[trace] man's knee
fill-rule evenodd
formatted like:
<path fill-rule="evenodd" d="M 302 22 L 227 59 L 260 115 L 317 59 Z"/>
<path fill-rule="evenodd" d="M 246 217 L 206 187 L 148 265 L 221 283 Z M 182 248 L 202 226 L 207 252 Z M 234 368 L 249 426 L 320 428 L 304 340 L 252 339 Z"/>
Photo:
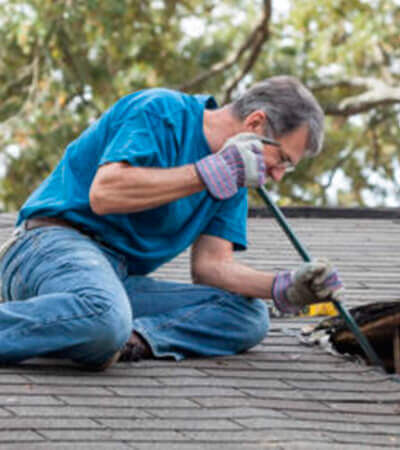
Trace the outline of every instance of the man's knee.
<path fill-rule="evenodd" d="M 242 337 L 239 351 L 245 351 L 257 345 L 265 338 L 268 333 L 269 327 L 269 316 L 267 304 L 262 299 L 251 299 L 240 297 L 240 301 L 244 306 L 244 307 L 241 325 L 241 333 Z"/>
<path fill-rule="evenodd" d="M 121 304 L 108 304 L 104 303 L 101 308 L 92 319 L 87 331 L 85 342 L 78 351 L 78 356 L 72 359 L 89 366 L 95 366 L 100 365 L 123 347 L 129 338 L 132 331 L 132 314 L 128 302 Z"/>
<path fill-rule="evenodd" d="M 95 334 L 93 337 L 93 344 L 99 346 L 106 352 L 107 347 L 110 353 L 119 350 L 126 342 L 129 338 L 132 331 L 132 319 L 131 315 L 119 309 L 112 307 L 109 311 L 96 327 Z"/>

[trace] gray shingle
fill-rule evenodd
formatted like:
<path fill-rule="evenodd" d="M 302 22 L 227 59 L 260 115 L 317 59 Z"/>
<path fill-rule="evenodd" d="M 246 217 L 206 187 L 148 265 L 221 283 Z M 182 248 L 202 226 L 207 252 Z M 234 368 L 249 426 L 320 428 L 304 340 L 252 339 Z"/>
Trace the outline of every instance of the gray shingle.
<path fill-rule="evenodd" d="M 271 429 L 305 430 L 315 431 L 316 421 L 294 420 L 288 418 L 284 419 L 280 419 L 264 417 L 256 417 L 254 418 L 244 418 L 246 419 L 239 418 L 235 419 L 236 422 L 249 429 L 262 429 L 267 430 Z M 339 422 L 319 421 L 318 426 L 318 431 L 328 431 L 339 432 L 343 431 L 357 433 L 365 433 L 371 430 L 371 425 L 365 425 L 354 422 L 351 423 L 347 422 Z"/>
<path fill-rule="evenodd" d="M 166 419 L 153 418 L 151 419 L 135 419 L 131 420 L 125 419 L 99 419 L 98 422 L 112 429 L 137 430 L 141 429 L 152 430 L 177 430 L 181 431 L 186 430 L 222 430 L 220 431 L 240 429 L 243 427 L 229 420 L 221 419 L 203 420 L 166 418 Z"/>
<path fill-rule="evenodd" d="M 315 430 L 315 427 L 312 431 L 280 429 L 256 430 L 222 431 L 213 431 L 211 434 L 206 431 L 191 431 L 185 432 L 185 436 L 198 441 L 221 442 L 242 442 L 244 447 L 249 443 L 256 442 L 261 444 L 265 442 L 271 443 L 276 442 L 283 446 L 286 441 L 294 441 L 301 440 L 308 441 L 311 443 L 315 441 L 320 442 L 333 442 L 333 440 L 324 433 Z"/>
<path fill-rule="evenodd" d="M 64 401 L 58 399 L 54 396 L 49 395 L 45 396 L 35 395 L 30 396 L 28 395 L 21 395 L 15 394 L 17 395 L 4 395 L 0 396 L 0 406 L 25 405 L 62 405 Z"/>
<path fill-rule="evenodd" d="M 222 396 L 228 396 L 235 397 L 244 396 L 245 394 L 234 388 L 204 387 L 178 387 L 160 386 L 156 388 L 114 387 L 109 389 L 122 396 L 158 397 L 162 396 L 167 397 L 180 397 L 203 396 L 209 395 Z"/>
<path fill-rule="evenodd" d="M 79 442 L 82 441 L 98 441 L 102 442 L 111 441 L 131 441 L 135 442 L 140 441 L 148 441 L 152 442 L 157 441 L 163 442 L 168 441 L 173 441 L 186 440 L 186 438 L 181 434 L 175 431 L 153 430 L 147 429 L 138 431 L 136 430 L 116 430 L 104 428 L 99 430 L 84 429 L 68 430 L 56 429 L 52 430 L 48 429 L 39 431 L 42 435 L 50 440 L 58 441 L 59 440 L 67 440 Z"/>
<path fill-rule="evenodd" d="M 244 448 L 243 444 L 223 443 L 208 443 L 204 442 L 200 443 L 187 442 L 163 443 L 137 443 L 133 442 L 131 448 L 135 450 L 210 450 L 257 450 L 268 449 L 283 450 L 283 447 L 279 446 L 275 443 L 262 443 L 254 444 L 246 443 Z"/>
<path fill-rule="evenodd" d="M 21 442 L 27 442 L 31 443 L 32 442 L 45 440 L 39 434 L 33 431 L 20 429 L 21 430 L 0 430 L 0 444 L 4 449 L 7 444 L 7 449 L 9 444 L 4 443 L 18 442 L 18 448 L 21 448 Z"/>
<path fill-rule="evenodd" d="M 228 419 L 242 417 L 280 417 L 282 418 L 287 417 L 284 413 L 272 409 L 262 408 L 251 408 L 242 406 L 234 408 L 222 408 L 216 406 L 212 408 L 179 408 L 175 407 L 174 409 L 163 408 L 151 409 L 145 409 L 148 413 L 155 417 L 166 418 L 179 418 L 183 419 L 188 418 L 199 419 L 224 418 Z"/>
<path fill-rule="evenodd" d="M 123 408 L 127 407 L 146 408 L 164 408 L 172 405 L 176 408 L 187 407 L 200 407 L 196 403 L 186 398 L 178 398 L 174 397 L 172 401 L 170 397 L 132 397 L 110 396 L 106 397 L 98 396 L 92 396 L 88 397 L 84 396 L 60 396 L 59 398 L 64 402 L 71 405 L 84 406 L 89 405 L 101 407 L 118 407 Z"/>
<path fill-rule="evenodd" d="M 142 418 L 150 416 L 141 410 L 130 407 L 126 408 L 120 407 L 114 407 L 116 408 L 102 406 L 101 408 L 97 407 L 83 406 L 64 406 L 18 406 L 8 407 L 8 410 L 13 412 L 17 416 L 51 417 L 53 418 L 62 417 L 81 417 L 83 418 L 88 417 L 92 418 L 103 417 L 119 417 Z"/>
<path fill-rule="evenodd" d="M 34 417 L 12 417 L 8 418 L 0 418 L 0 429 L 18 429 L 22 430 L 27 429 L 38 429 L 43 428 L 48 429 L 52 428 L 56 429 L 61 428 L 71 429 L 86 428 L 99 428 L 98 424 L 92 420 L 85 418 L 72 418 Z"/>
<path fill-rule="evenodd" d="M 388 433 L 381 434 L 373 433 L 366 434 L 362 434 L 331 432 L 326 432 L 327 436 L 331 439 L 338 443 L 364 444 L 367 445 L 375 445 L 375 448 L 382 446 L 389 446 L 394 447 L 398 449 L 400 445 L 400 439 L 399 435 L 392 435 Z"/>
<path fill-rule="evenodd" d="M 3 448 L 7 450 L 81 450 L 78 448 L 76 443 L 66 442 L 50 442 L 43 437 L 39 437 L 44 441 L 42 442 L 33 442 L 34 440 L 28 438 L 26 443 L 20 442 L 16 443 L 12 443 L 8 442 Z M 82 445 L 84 445 L 84 450 L 132 450 L 133 446 L 119 442 L 110 442 L 104 443 L 98 442 L 92 443 L 86 442 Z M 18 441 L 18 439 L 13 439 L 13 441 Z"/>
<path fill-rule="evenodd" d="M 92 375 L 93 376 L 81 375 L 80 377 L 72 376 L 66 376 L 54 374 L 55 375 L 47 374 L 43 374 L 39 375 L 28 375 L 25 377 L 36 385 L 59 385 L 68 386 L 79 385 L 80 387 L 95 386 L 142 386 L 146 387 L 151 386 L 159 386 L 160 384 L 155 378 L 147 377 L 132 377 L 124 375 L 125 376 L 115 376 L 104 378 L 104 376 Z"/>
<path fill-rule="evenodd" d="M 0 385 L 0 396 L 3 394 L 20 395 L 44 395 L 42 394 L 55 395 L 93 395 L 98 396 L 113 395 L 110 391 L 103 387 L 91 387 L 75 385 L 76 386 L 50 385 L 37 385 L 33 383 L 29 385 Z"/>

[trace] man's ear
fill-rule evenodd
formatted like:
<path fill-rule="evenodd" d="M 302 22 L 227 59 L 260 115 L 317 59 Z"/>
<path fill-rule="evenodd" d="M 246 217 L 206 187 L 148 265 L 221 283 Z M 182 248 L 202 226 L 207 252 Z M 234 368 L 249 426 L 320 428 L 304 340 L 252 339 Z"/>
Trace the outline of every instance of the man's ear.
<path fill-rule="evenodd" d="M 246 117 L 244 121 L 244 125 L 245 125 L 247 130 L 250 131 L 257 133 L 262 133 L 265 128 L 265 123 L 267 119 L 267 116 L 265 112 L 261 110 L 255 110 Z"/>

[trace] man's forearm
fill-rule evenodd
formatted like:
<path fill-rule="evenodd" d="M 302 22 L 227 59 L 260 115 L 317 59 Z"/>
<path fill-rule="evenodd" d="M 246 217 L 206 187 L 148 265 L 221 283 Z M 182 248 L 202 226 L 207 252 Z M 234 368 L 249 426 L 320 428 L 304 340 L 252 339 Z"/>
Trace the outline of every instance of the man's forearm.
<path fill-rule="evenodd" d="M 90 194 L 90 202 L 93 210 L 98 214 L 112 214 L 137 212 L 157 207 L 204 190 L 205 186 L 198 174 L 194 165 L 187 165 L 179 167 L 166 169 L 160 168 L 149 168 L 133 167 L 126 163 L 118 163 L 104 169 L 102 174 L 94 180 Z"/>
<path fill-rule="evenodd" d="M 205 284 L 223 289 L 248 297 L 263 298 L 267 299 L 271 298 L 271 289 L 275 274 L 259 271 L 233 260 L 231 261 L 214 262 L 210 264 L 205 272 L 193 276 L 194 282 L 198 283 Z"/>

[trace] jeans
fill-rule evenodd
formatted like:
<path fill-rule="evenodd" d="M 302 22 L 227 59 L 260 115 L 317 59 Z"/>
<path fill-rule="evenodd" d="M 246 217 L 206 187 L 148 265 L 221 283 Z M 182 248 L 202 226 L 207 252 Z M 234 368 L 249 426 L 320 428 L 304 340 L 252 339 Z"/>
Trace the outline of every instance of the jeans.
<path fill-rule="evenodd" d="M 260 299 L 251 299 L 212 287 L 157 280 L 152 278 L 128 273 L 125 256 L 74 229 L 60 226 L 52 226 L 21 231 L 16 241 L 0 260 L 1 292 L 4 302 L 0 304 L 0 363 L 17 362 L 31 357 L 44 356 L 68 358 L 85 365 L 101 365 L 125 344 L 134 329 L 146 339 L 156 357 L 171 357 L 178 360 L 191 356 L 206 356 L 229 355 L 244 351 L 259 343 L 267 333 L 269 322 L 267 305 Z"/>

